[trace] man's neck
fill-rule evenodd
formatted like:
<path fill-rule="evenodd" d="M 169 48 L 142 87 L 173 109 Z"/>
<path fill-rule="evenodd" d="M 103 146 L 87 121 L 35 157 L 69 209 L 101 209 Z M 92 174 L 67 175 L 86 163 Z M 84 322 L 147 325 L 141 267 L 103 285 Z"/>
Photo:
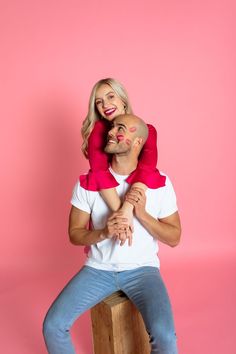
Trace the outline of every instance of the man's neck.
<path fill-rule="evenodd" d="M 114 172 L 121 175 L 128 175 L 137 168 L 138 160 L 136 159 L 134 160 L 129 157 L 125 156 L 115 155 L 113 155 L 112 159 L 111 166 Z"/>

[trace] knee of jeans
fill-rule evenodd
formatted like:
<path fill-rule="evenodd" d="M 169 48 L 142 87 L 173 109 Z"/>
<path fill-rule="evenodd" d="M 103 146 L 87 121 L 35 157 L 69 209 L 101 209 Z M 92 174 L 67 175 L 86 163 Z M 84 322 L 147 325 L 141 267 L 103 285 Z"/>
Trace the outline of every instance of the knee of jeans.
<path fill-rule="evenodd" d="M 168 329 L 161 325 L 161 323 L 157 323 L 151 330 L 150 337 L 150 343 L 152 346 L 152 350 L 155 349 L 159 352 L 159 350 L 165 350 L 169 349 L 169 353 L 175 353 L 175 351 L 171 351 L 171 348 L 175 348 L 176 346 L 176 335 L 173 329 Z"/>
<path fill-rule="evenodd" d="M 57 316 L 49 314 L 51 313 L 49 312 L 46 316 L 43 323 L 43 334 L 45 338 L 48 336 L 52 336 L 66 331 L 66 329 L 61 320 Z"/>

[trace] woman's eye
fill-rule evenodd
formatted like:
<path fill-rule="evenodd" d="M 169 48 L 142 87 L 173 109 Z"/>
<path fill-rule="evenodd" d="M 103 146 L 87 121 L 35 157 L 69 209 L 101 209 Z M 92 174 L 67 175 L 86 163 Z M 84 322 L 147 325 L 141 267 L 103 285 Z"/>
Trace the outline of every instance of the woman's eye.
<path fill-rule="evenodd" d="M 102 103 L 102 101 L 98 100 L 100 101 L 96 101 L 96 105 L 98 105 Z"/>
<path fill-rule="evenodd" d="M 109 95 L 108 97 L 109 99 L 113 99 L 114 97 L 114 95 Z"/>

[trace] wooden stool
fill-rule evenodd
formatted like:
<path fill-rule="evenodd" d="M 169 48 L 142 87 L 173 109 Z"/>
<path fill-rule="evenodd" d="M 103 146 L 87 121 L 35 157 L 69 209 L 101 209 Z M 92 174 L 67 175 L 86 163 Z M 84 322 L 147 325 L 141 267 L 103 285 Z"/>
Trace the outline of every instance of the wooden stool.
<path fill-rule="evenodd" d="M 149 337 L 146 331 L 141 315 L 133 304 L 122 291 L 118 291 L 108 297 L 91 309 L 91 314 L 93 333 L 94 354 L 150 354 L 150 350 Z"/>

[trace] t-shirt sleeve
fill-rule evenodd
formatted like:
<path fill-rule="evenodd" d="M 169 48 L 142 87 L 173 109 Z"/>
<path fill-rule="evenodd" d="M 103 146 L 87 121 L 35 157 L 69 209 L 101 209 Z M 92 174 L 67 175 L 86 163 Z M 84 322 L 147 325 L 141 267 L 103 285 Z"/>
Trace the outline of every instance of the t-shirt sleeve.
<path fill-rule="evenodd" d="M 161 209 L 158 217 L 159 219 L 167 217 L 178 211 L 176 196 L 173 186 L 167 175 L 166 178 L 166 186 L 164 187 L 165 189 L 162 198 Z"/>
<path fill-rule="evenodd" d="M 71 204 L 77 208 L 90 214 L 91 212 L 91 207 L 89 202 L 88 193 L 85 189 L 81 187 L 79 182 L 77 182 L 73 190 L 71 201 Z"/>

